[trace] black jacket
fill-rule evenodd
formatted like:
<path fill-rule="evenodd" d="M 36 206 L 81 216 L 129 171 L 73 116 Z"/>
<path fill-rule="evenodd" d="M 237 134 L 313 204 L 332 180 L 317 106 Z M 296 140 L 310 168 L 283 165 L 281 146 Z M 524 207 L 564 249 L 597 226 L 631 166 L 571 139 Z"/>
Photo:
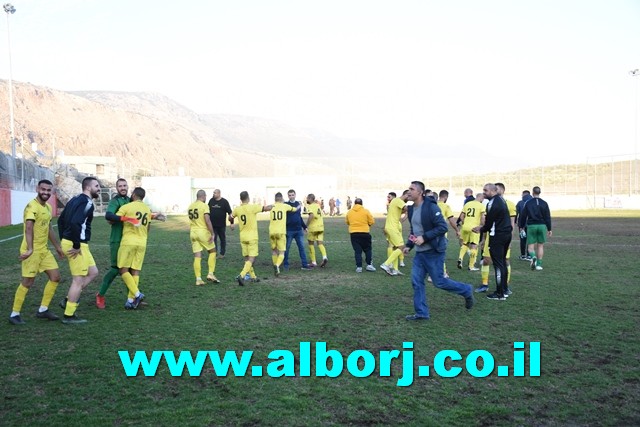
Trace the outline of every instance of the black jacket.
<path fill-rule="evenodd" d="M 490 231 L 495 234 L 511 234 L 513 230 L 509 213 L 508 207 L 504 199 L 500 196 L 496 194 L 490 201 L 487 208 L 485 223 L 481 230 L 481 234 Z"/>
<path fill-rule="evenodd" d="M 552 228 L 550 212 L 547 202 L 537 197 L 535 197 L 525 202 L 521 215 L 520 215 L 518 224 L 521 229 L 528 225 L 539 224 L 545 224 L 549 232 Z"/>
<path fill-rule="evenodd" d="M 90 241 L 91 235 L 91 223 L 93 218 L 94 206 L 92 199 L 83 192 L 73 198 L 68 202 L 58 220 L 59 235 L 60 239 L 66 239 L 73 242 L 73 249 L 80 249 L 80 243 L 86 243 Z"/>

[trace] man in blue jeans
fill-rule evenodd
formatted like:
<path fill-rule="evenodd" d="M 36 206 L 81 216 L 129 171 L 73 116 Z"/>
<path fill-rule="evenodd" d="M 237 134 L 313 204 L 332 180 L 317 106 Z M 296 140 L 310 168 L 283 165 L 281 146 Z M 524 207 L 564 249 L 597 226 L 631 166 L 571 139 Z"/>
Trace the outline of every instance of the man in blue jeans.
<path fill-rule="evenodd" d="M 430 316 L 426 298 L 425 281 L 427 272 L 436 287 L 465 297 L 465 307 L 470 310 L 475 302 L 473 296 L 473 287 L 468 284 L 461 283 L 445 277 L 443 268 L 447 246 L 446 234 L 448 229 L 447 224 L 434 198 L 424 197 L 425 187 L 421 181 L 413 181 L 409 188 L 409 199 L 415 203 L 408 209 L 408 217 L 411 228 L 411 234 L 404 250 L 406 255 L 411 249 L 416 248 L 411 275 L 411 280 L 414 291 L 414 304 L 415 314 L 406 316 L 407 321 L 429 320 Z"/>
<path fill-rule="evenodd" d="M 299 209 L 294 212 L 287 212 L 286 229 L 286 250 L 283 262 L 283 266 L 285 270 L 289 270 L 289 254 L 292 241 L 295 240 L 301 258 L 302 270 L 309 270 L 310 268 L 307 259 L 305 249 L 304 234 L 306 231 L 306 225 L 302 218 L 301 213 L 302 209 Z M 295 200 L 296 196 L 296 192 L 292 189 L 288 190 L 288 201 L 283 202 L 286 204 L 293 207 L 297 208 L 302 205 L 300 202 Z"/>

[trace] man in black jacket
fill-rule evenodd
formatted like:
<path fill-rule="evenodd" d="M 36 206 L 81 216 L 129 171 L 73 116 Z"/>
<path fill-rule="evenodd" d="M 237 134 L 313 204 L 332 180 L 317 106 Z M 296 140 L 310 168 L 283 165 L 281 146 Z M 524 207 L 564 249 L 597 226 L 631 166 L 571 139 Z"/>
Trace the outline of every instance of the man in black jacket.
<path fill-rule="evenodd" d="M 489 183 L 484 186 L 483 191 L 484 197 L 489 200 L 487 207 L 487 212 L 484 226 L 478 226 L 473 229 L 474 232 L 484 233 L 489 232 L 489 252 L 494 265 L 496 281 L 496 291 L 486 297 L 489 299 L 503 301 L 506 299 L 507 285 L 507 274 L 506 255 L 511 242 L 513 228 L 507 205 L 505 201 L 498 193 L 497 187 L 493 183 Z"/>
<path fill-rule="evenodd" d="M 539 186 L 535 186 L 532 190 L 533 195 L 532 199 L 526 202 L 519 219 L 518 224 L 521 230 L 526 228 L 526 232 L 529 256 L 531 257 L 531 270 L 542 270 L 542 258 L 544 254 L 544 245 L 547 237 L 551 237 L 552 233 L 551 228 L 551 218 L 548 204 L 540 198 L 541 191 Z"/>
<path fill-rule="evenodd" d="M 225 199 L 221 197 L 221 192 L 218 188 L 213 191 L 213 196 L 208 203 L 210 210 L 210 217 L 214 233 L 214 243 L 216 248 L 218 248 L 218 257 L 223 259 L 226 252 L 226 222 L 228 215 L 231 226 L 233 223 L 233 219 L 229 216 L 232 211 L 229 202 Z M 218 238 L 220 242 L 217 242 Z"/>

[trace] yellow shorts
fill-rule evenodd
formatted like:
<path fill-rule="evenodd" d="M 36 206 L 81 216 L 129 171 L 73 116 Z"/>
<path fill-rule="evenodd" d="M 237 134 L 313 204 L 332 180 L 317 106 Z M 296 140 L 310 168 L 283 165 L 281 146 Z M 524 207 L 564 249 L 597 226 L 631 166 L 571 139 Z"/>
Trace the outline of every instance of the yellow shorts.
<path fill-rule="evenodd" d="M 272 234 L 274 235 L 270 235 L 270 242 L 271 248 L 272 250 L 276 249 L 281 252 L 282 252 L 286 250 L 286 234 Z"/>
<path fill-rule="evenodd" d="M 384 231 L 386 238 L 390 245 L 397 248 L 403 246 L 405 242 L 404 241 L 402 236 L 402 232 L 396 227 L 394 228 L 385 228 Z"/>
<path fill-rule="evenodd" d="M 485 239 L 483 246 L 483 251 L 482 253 L 483 257 L 491 258 L 489 250 L 489 240 L 488 235 Z M 506 258 L 506 259 L 510 259 L 510 246 L 507 251 Z"/>
<path fill-rule="evenodd" d="M 308 231 L 307 240 L 311 242 L 316 241 L 324 241 L 324 230 L 319 230 L 321 231 Z"/>
<path fill-rule="evenodd" d="M 118 268 L 128 268 L 140 271 L 142 268 L 146 251 L 146 246 L 135 245 L 120 245 L 118 252 L 117 264 Z"/>
<path fill-rule="evenodd" d="M 31 278 L 35 277 L 39 273 L 51 270 L 55 270 L 59 268 L 55 258 L 49 250 L 44 251 L 34 251 L 26 260 L 22 261 L 22 277 Z"/>
<path fill-rule="evenodd" d="M 197 229 L 199 230 L 191 230 L 190 234 L 190 238 L 192 246 L 192 252 L 194 253 L 201 252 L 203 249 L 209 251 L 216 248 L 213 242 L 209 242 L 211 235 L 208 230 Z"/>
<path fill-rule="evenodd" d="M 478 233 L 473 232 L 469 229 L 464 229 L 464 227 L 461 231 L 460 236 L 461 239 L 464 244 L 473 244 L 477 245 L 479 243 L 480 239 L 480 234 Z"/>
<path fill-rule="evenodd" d="M 72 276 L 87 276 L 89 267 L 95 266 L 96 264 L 94 259 L 89 249 L 89 245 L 85 243 L 81 243 L 80 252 L 75 258 L 68 257 L 70 270 Z M 73 242 L 63 238 L 60 245 L 65 253 L 73 248 Z"/>
<path fill-rule="evenodd" d="M 257 257 L 259 254 L 258 245 L 258 241 L 257 239 L 255 240 L 245 241 L 241 241 L 241 245 L 242 253 L 243 256 L 253 257 Z"/>

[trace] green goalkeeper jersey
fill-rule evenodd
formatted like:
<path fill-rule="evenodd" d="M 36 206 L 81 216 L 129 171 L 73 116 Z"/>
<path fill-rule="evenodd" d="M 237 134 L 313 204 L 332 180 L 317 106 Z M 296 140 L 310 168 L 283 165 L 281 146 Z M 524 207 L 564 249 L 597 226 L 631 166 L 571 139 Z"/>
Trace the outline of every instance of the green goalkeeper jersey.
<path fill-rule="evenodd" d="M 128 196 L 124 196 L 116 195 L 109 203 L 107 211 L 115 215 L 121 207 L 127 204 L 131 201 Z M 122 239 L 123 231 L 123 222 L 114 222 L 111 226 L 110 243 L 120 243 Z"/>

